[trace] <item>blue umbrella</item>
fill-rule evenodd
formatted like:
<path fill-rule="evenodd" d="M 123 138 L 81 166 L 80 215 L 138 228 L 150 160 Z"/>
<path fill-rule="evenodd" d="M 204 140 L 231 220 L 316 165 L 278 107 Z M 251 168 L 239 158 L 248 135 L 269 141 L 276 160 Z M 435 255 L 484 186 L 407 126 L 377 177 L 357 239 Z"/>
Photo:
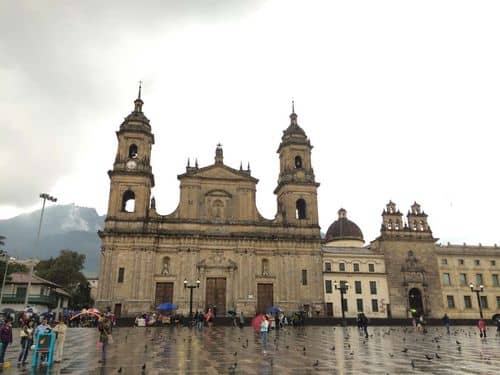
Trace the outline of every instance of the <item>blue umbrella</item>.
<path fill-rule="evenodd" d="M 177 309 L 177 305 L 176 305 L 172 303 L 163 303 L 157 306 L 157 310 L 164 311 L 168 311 Z"/>
<path fill-rule="evenodd" d="M 281 312 L 281 308 L 276 306 L 272 306 L 267 308 L 266 309 L 266 313 L 270 313 L 272 314 L 276 313 Z"/>

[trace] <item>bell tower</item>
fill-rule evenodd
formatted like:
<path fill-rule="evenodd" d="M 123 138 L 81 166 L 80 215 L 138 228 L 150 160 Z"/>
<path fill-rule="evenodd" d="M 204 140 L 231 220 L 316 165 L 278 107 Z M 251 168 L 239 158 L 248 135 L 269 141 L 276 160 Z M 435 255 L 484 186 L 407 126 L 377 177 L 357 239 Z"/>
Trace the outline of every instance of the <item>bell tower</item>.
<path fill-rule="evenodd" d="M 144 220 L 148 215 L 151 190 L 154 185 L 154 179 L 150 162 L 151 150 L 154 143 L 154 136 L 151 132 L 149 120 L 142 111 L 143 102 L 141 98 L 141 86 L 140 84 L 137 98 L 134 102 L 134 109 L 124 120 L 117 132 L 118 146 L 113 169 L 107 172 L 111 181 L 107 219 L 121 219 Z"/>
<path fill-rule="evenodd" d="M 311 161 L 311 154 L 312 146 L 304 131 L 298 124 L 297 119 L 297 115 L 294 110 L 294 104 L 292 101 L 292 112 L 290 115 L 290 124 L 287 129 L 283 131 L 282 139 L 277 152 L 280 158 L 280 172 L 278 180 L 278 185 L 274 191 L 277 196 L 278 206 L 278 219 L 282 220 L 284 224 L 290 224 L 302 226 L 318 226 L 317 188 L 320 183 L 316 183 Z"/>

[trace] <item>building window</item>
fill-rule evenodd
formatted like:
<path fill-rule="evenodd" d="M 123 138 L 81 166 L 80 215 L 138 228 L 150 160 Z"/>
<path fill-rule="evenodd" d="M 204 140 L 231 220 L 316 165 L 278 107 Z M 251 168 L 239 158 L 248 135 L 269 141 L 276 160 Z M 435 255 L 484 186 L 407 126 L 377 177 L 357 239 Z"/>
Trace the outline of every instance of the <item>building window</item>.
<path fill-rule="evenodd" d="M 443 265 L 447 265 L 448 263 L 446 258 L 442 258 L 441 260 L 441 264 Z"/>
<path fill-rule="evenodd" d="M 345 272 L 345 263 L 339 263 L 339 271 L 343 272 L 344 270 Z"/>
<path fill-rule="evenodd" d="M 332 268 L 331 267 L 331 263 L 329 262 L 325 262 L 325 271 L 327 272 L 331 272 Z"/>
<path fill-rule="evenodd" d="M 332 281 L 330 280 L 325 280 L 325 292 L 329 294 L 333 293 L 332 292 Z"/>
<path fill-rule="evenodd" d="M 372 299 L 371 302 L 372 308 L 372 312 L 377 312 L 379 311 L 378 304 L 378 300 L 376 299 Z"/>
<path fill-rule="evenodd" d="M 136 144 L 131 144 L 129 148 L 129 158 L 136 159 L 138 155 L 138 148 Z"/>
<path fill-rule="evenodd" d="M 347 312 L 348 310 L 348 300 L 344 298 L 342 300 L 342 304 L 343 306 L 342 307 L 344 312 Z"/>
<path fill-rule="evenodd" d="M 447 302 L 448 308 L 452 309 L 455 308 L 454 296 L 450 295 L 448 295 L 447 298 Z"/>
<path fill-rule="evenodd" d="M 118 283 L 123 283 L 124 281 L 124 276 L 125 268 L 121 267 L 120 267 L 118 271 Z"/>
<path fill-rule="evenodd" d="M 479 266 L 480 264 L 480 260 L 478 259 L 477 258 L 474 262 L 476 266 Z"/>
<path fill-rule="evenodd" d="M 353 271 L 355 272 L 359 272 L 359 265 L 358 263 L 354 263 L 353 266 Z"/>
<path fill-rule="evenodd" d="M 375 272 L 375 265 L 371 263 L 369 265 L 368 263 L 369 272 Z"/>
<path fill-rule="evenodd" d="M 304 199 L 298 199 L 296 202 L 296 219 L 297 219 L 301 220 L 306 219 L 306 203 Z"/>
<path fill-rule="evenodd" d="M 362 294 L 362 292 L 361 281 L 355 281 L 355 293 L 358 294 Z"/>
<path fill-rule="evenodd" d="M 488 306 L 488 301 L 487 296 L 480 296 L 480 300 L 482 308 L 486 309 L 490 308 Z"/>
<path fill-rule="evenodd" d="M 444 273 L 443 276 L 443 285 L 447 286 L 451 285 L 450 278 L 450 274 L 448 273 Z"/>
<path fill-rule="evenodd" d="M 459 266 L 460 265 L 464 265 L 464 259 L 458 259 Z"/>
<path fill-rule="evenodd" d="M 496 261 L 495 260 L 491 260 L 490 262 L 491 266 L 496 266 Z"/>
<path fill-rule="evenodd" d="M 484 285 L 483 282 L 483 275 L 481 274 L 476 274 L 476 283 L 478 286 L 483 285 Z"/>
<path fill-rule="evenodd" d="M 357 308 L 357 312 L 363 312 L 363 301 L 362 299 L 358 299 L 356 300 Z"/>
<path fill-rule="evenodd" d="M 302 274 L 301 272 L 302 278 L 302 285 L 307 285 L 307 270 L 302 270 Z"/>
<path fill-rule="evenodd" d="M 471 296 L 464 296 L 464 305 L 466 309 L 471 309 L 472 307 L 472 303 Z"/>
<path fill-rule="evenodd" d="M 264 276 L 268 276 L 270 275 L 270 271 L 269 260 L 267 259 L 262 259 L 262 263 L 261 267 L 262 275 Z"/>
<path fill-rule="evenodd" d="M 295 159 L 295 168 L 297 169 L 301 169 L 302 167 L 302 160 L 300 156 L 296 156 Z"/>
<path fill-rule="evenodd" d="M 496 299 L 497 305 L 497 309 L 500 309 L 500 296 L 497 296 Z"/>
<path fill-rule="evenodd" d="M 499 281 L 498 274 L 493 274 L 492 277 L 492 285 L 495 286 L 499 286 Z"/>
<path fill-rule="evenodd" d="M 134 192 L 130 190 L 126 190 L 123 195 L 122 204 L 122 211 L 124 212 L 128 212 L 130 213 L 135 211 L 135 196 Z"/>
<path fill-rule="evenodd" d="M 326 303 L 326 312 L 327 316 L 333 316 L 333 303 Z"/>
<path fill-rule="evenodd" d="M 377 294 L 377 290 L 376 281 L 370 281 L 370 294 L 374 295 Z"/>
<path fill-rule="evenodd" d="M 461 273 L 459 277 L 460 281 L 460 285 L 465 286 L 463 285 L 467 285 L 467 275 L 465 273 Z"/>

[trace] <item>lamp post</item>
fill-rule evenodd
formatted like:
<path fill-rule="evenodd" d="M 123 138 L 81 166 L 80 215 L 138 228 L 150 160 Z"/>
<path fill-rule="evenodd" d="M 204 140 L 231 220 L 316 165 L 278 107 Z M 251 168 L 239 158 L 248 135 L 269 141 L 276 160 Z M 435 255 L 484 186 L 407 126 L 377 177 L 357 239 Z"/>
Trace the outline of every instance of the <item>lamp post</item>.
<path fill-rule="evenodd" d="M 468 286 L 470 286 L 471 292 L 475 292 L 477 297 L 477 300 L 479 308 L 480 318 L 483 319 L 482 304 L 481 305 L 480 295 L 484 290 L 484 286 L 480 284 L 478 288 L 474 287 L 476 286 L 472 283 Z"/>
<path fill-rule="evenodd" d="M 5 286 L 8 269 L 8 265 L 12 260 L 12 262 L 16 260 L 16 258 L 8 256 L 7 252 L 1 251 L 0 256 L 4 258 L 5 260 L 5 268 L 3 278 L 2 286 L 0 294 L 0 306 L 2 305 L 3 301 L 4 290 Z"/>
<path fill-rule="evenodd" d="M 334 281 L 334 285 L 335 289 L 340 291 L 341 304 L 342 318 L 344 327 L 346 325 L 345 312 L 344 295 L 347 291 L 349 287 L 349 283 L 341 281 L 340 283 L 337 283 L 337 281 Z"/>
<path fill-rule="evenodd" d="M 184 281 L 184 288 L 189 288 L 190 290 L 190 308 L 189 315 L 191 320 L 193 315 L 192 312 L 193 293 L 193 291 L 194 288 L 199 288 L 201 283 L 199 279 L 197 279 L 195 284 L 188 284 L 188 282 L 186 278 Z"/>
<path fill-rule="evenodd" d="M 35 253 L 36 253 L 38 249 L 41 230 L 44 211 L 46 200 L 48 200 L 52 202 L 57 202 L 57 198 L 53 197 L 46 193 L 41 193 L 39 197 L 43 199 L 43 203 L 40 218 L 35 246 Z M 28 282 L 25 299 L 24 303 L 27 308 L 29 301 L 29 294 L 31 286 L 31 283 L 33 275 L 34 266 L 34 262 L 31 263 L 31 264 Z"/>

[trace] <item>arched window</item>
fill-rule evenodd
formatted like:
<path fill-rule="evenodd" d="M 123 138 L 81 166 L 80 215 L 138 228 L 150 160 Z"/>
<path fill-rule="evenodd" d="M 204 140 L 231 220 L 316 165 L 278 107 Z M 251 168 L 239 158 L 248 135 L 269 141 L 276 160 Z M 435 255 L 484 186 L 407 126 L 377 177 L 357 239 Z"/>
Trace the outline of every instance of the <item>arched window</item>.
<path fill-rule="evenodd" d="M 300 156 L 296 156 L 295 159 L 295 168 L 298 169 L 302 168 L 302 160 Z"/>
<path fill-rule="evenodd" d="M 135 195 L 133 191 L 129 190 L 128 190 L 123 194 L 122 207 L 122 211 L 127 212 L 134 212 L 135 210 Z"/>
<path fill-rule="evenodd" d="M 136 159 L 138 155 L 138 148 L 136 144 L 131 144 L 129 148 L 129 158 Z"/>
<path fill-rule="evenodd" d="M 170 264 L 170 258 L 167 256 L 163 258 L 162 265 L 162 270 L 161 274 L 163 275 L 167 275 L 169 274 Z"/>
<path fill-rule="evenodd" d="M 423 231 L 425 230 L 425 226 L 423 221 L 421 220 L 420 219 L 419 226 L 419 231 Z"/>
<path fill-rule="evenodd" d="M 297 219 L 301 220 L 306 219 L 306 204 L 305 200 L 301 198 L 296 201 L 296 219 Z"/>
<path fill-rule="evenodd" d="M 262 275 L 266 276 L 270 275 L 269 259 L 262 259 Z"/>
<path fill-rule="evenodd" d="M 393 228 L 392 220 L 390 219 L 389 219 L 387 224 L 387 228 L 388 230 L 392 230 Z"/>

